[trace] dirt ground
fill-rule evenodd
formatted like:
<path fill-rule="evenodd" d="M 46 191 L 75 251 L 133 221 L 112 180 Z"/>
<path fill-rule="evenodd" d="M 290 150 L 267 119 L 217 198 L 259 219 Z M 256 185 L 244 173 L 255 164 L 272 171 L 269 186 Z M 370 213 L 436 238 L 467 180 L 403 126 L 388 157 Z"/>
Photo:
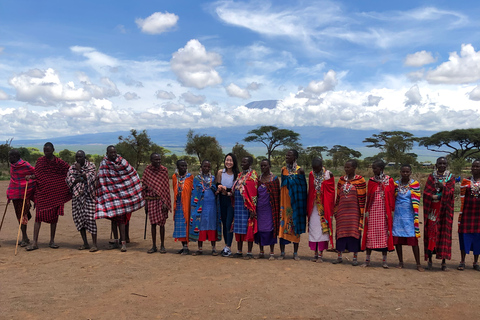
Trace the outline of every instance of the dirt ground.
<path fill-rule="evenodd" d="M 453 260 L 448 262 L 449 272 L 440 272 L 440 261 L 435 261 L 433 271 L 417 272 L 411 248 L 404 248 L 406 268 L 402 270 L 396 269 L 397 259 L 395 252 L 389 254 L 390 270 L 381 269 L 381 254 L 374 252 L 372 256 L 372 266 L 368 268 L 354 267 L 347 263 L 336 265 L 329 263 L 337 257 L 332 251 L 324 254 L 325 263 L 310 263 L 312 253 L 307 246 L 308 236 L 303 234 L 299 254 L 302 260 L 298 262 L 289 259 L 281 261 L 245 260 L 210 256 L 210 246 L 205 243 L 203 256 L 185 256 L 174 254 L 182 245 L 172 240 L 173 226 L 172 213 L 167 221 L 166 254 L 146 254 L 151 245 L 150 225 L 146 241 L 143 237 L 145 218 L 143 209 L 134 213 L 131 222 L 131 242 L 126 253 L 106 250 L 110 233 L 109 220 L 97 221 L 100 252 L 92 253 L 76 250 L 81 243 L 81 236 L 75 229 L 71 215 L 71 203 L 66 203 L 65 217 L 60 217 L 55 241 L 61 247 L 56 250 L 48 248 L 49 226 L 42 223 L 39 240 L 40 250 L 26 252 L 22 247 L 14 257 L 17 227 L 12 204 L 9 205 L 0 237 L 0 319 L 7 319 L 200 319 L 347 319 L 478 319 L 480 273 L 471 269 L 473 256 L 467 256 L 467 269 L 462 272 L 455 270 L 460 258 L 456 225 L 454 231 Z M 6 200 L 4 194 L 9 181 L 0 181 L 0 215 L 4 211 Z M 33 218 L 28 225 L 29 238 L 33 238 Z M 286 247 L 288 257 L 292 256 L 293 246 Z M 359 260 L 364 261 L 364 254 L 359 254 Z M 351 253 L 343 256 L 351 260 Z M 216 249 L 224 248 L 221 242 Z M 254 253 L 258 253 L 258 247 L 254 247 Z"/>

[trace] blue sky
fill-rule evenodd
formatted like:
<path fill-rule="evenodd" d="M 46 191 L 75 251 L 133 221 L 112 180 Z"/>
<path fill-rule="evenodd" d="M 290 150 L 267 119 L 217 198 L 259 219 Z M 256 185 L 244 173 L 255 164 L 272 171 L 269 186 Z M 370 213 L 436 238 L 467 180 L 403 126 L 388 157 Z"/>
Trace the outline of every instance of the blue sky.
<path fill-rule="evenodd" d="M 20 139 L 72 135 L 83 133 L 156 128 L 195 128 L 274 124 L 280 126 L 312 125 L 343 128 L 391 130 L 449 130 L 457 128 L 478 127 L 480 112 L 480 30 L 478 20 L 480 5 L 475 1 L 133 1 L 1 1 L 0 6 L 0 137 Z M 252 109 L 244 106 L 251 101 L 279 100 L 274 109 Z"/>

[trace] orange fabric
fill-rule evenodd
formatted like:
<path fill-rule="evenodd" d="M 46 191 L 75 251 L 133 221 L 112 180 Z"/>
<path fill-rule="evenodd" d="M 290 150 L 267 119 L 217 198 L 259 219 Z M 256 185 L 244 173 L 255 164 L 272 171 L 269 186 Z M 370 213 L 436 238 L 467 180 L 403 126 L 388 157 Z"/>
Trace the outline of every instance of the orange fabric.
<path fill-rule="evenodd" d="M 186 234 L 189 235 L 190 215 L 191 199 L 191 195 L 193 188 L 193 179 L 195 178 L 191 174 L 189 178 L 188 176 L 185 180 L 182 192 L 181 200 L 183 209 L 184 217 L 186 222 L 187 230 Z M 177 178 L 175 173 L 172 177 L 172 183 L 174 194 L 174 203 L 176 200 L 178 192 L 177 183 Z M 185 239 L 181 241 L 186 241 Z"/>

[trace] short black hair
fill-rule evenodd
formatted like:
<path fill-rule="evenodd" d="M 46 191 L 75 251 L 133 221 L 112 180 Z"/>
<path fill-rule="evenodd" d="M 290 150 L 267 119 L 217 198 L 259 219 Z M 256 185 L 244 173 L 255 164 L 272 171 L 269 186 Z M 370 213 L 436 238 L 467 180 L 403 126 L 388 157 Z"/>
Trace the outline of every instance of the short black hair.
<path fill-rule="evenodd" d="M 177 168 L 179 167 L 181 162 L 184 162 L 188 165 L 186 161 L 187 160 L 182 159 L 178 159 L 180 160 L 177 160 L 176 164 Z"/>
<path fill-rule="evenodd" d="M 44 145 L 44 147 L 52 147 L 50 148 L 54 149 L 54 147 L 53 143 L 49 142 L 46 142 Z"/>
<path fill-rule="evenodd" d="M 373 161 L 372 166 L 377 166 L 379 167 L 383 170 L 385 167 L 385 162 L 382 160 L 378 159 L 378 160 Z"/>
<path fill-rule="evenodd" d="M 412 168 L 410 164 L 402 164 L 400 168 L 400 169 L 406 167 L 408 167 L 411 171 L 412 169 Z"/>
<path fill-rule="evenodd" d="M 150 156 L 150 160 L 156 155 L 160 156 L 160 157 L 162 156 L 158 153 L 152 153 Z"/>
<path fill-rule="evenodd" d="M 358 166 L 358 161 L 355 159 L 350 159 L 346 161 L 345 164 L 347 163 L 351 163 L 352 166 L 356 169 Z"/>
<path fill-rule="evenodd" d="M 254 164 L 253 163 L 253 157 L 249 155 L 243 157 L 246 158 L 247 158 L 250 165 Z"/>
<path fill-rule="evenodd" d="M 210 161 L 208 159 L 204 159 L 201 163 L 201 165 L 202 167 L 205 162 L 209 162 L 210 164 Z"/>
<path fill-rule="evenodd" d="M 298 159 L 299 155 L 298 151 L 294 149 L 291 149 L 287 151 L 289 152 L 291 151 L 294 155 L 295 159 Z"/>
<path fill-rule="evenodd" d="M 315 166 L 319 165 L 320 166 L 324 165 L 323 164 L 323 159 L 319 158 L 320 157 L 316 157 L 312 159 L 312 167 Z"/>
<path fill-rule="evenodd" d="M 113 145 L 109 145 L 106 149 L 107 153 L 109 149 L 112 148 L 116 149 L 117 148 Z"/>
<path fill-rule="evenodd" d="M 83 154 L 84 158 L 86 156 L 85 152 L 82 150 L 78 150 L 76 153 L 76 154 L 79 153 Z"/>
<path fill-rule="evenodd" d="M 263 159 L 262 158 L 261 162 L 266 161 L 271 168 L 271 161 L 267 158 Z"/>

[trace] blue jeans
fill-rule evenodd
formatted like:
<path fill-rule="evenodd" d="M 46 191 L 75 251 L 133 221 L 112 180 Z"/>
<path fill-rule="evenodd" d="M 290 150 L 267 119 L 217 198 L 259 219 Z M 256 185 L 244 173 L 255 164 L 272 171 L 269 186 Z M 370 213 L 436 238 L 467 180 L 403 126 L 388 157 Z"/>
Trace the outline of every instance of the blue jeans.
<path fill-rule="evenodd" d="M 231 197 L 226 195 L 220 194 L 220 203 L 221 217 L 223 228 L 223 233 L 226 246 L 231 247 L 233 239 L 232 225 L 234 217 L 234 209 L 232 205 Z"/>

